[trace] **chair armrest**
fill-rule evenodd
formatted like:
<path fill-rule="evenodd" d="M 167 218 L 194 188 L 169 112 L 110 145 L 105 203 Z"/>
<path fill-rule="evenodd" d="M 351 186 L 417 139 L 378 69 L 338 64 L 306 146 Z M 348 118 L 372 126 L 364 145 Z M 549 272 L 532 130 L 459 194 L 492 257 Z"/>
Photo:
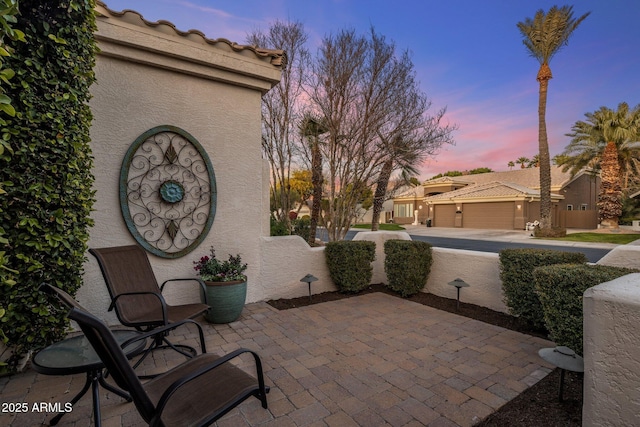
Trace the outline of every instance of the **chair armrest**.
<path fill-rule="evenodd" d="M 163 322 L 166 326 L 168 323 L 168 319 L 166 303 L 161 293 L 147 291 L 141 292 L 132 292 L 122 293 L 118 295 L 113 298 L 109 307 L 108 312 L 113 310 L 118 299 L 125 296 L 148 295 L 152 295 L 156 297 L 159 301 L 161 305 L 162 311 Z"/>
<path fill-rule="evenodd" d="M 258 354 L 251 350 L 243 348 L 240 348 L 217 359 L 212 363 L 202 367 L 187 375 L 175 381 L 167 388 L 161 397 L 156 408 L 157 414 L 155 415 L 157 423 L 160 419 L 164 408 L 172 396 L 177 391 L 183 386 L 193 380 L 205 374 L 239 356 L 245 353 L 249 353 L 253 356 L 255 363 L 257 377 L 259 388 L 264 395 L 266 393 L 261 360 Z M 150 424 L 154 424 L 153 420 Z"/>
<path fill-rule="evenodd" d="M 132 343 L 138 341 L 152 337 L 177 328 L 187 323 L 194 324 L 199 330 L 200 335 L 202 335 L 202 328 L 200 324 L 195 321 L 191 319 L 186 319 L 181 321 L 167 324 L 163 326 L 155 328 L 147 332 L 141 333 L 123 342 L 120 346 L 123 349 Z M 202 348 L 203 343 L 201 339 L 201 353 L 206 353 L 206 348 Z"/>
<path fill-rule="evenodd" d="M 186 281 L 197 282 L 199 285 L 201 289 L 204 301 L 204 303 L 208 305 L 208 301 L 207 297 L 206 286 L 203 280 L 199 278 L 195 278 L 193 277 L 191 278 L 180 278 L 170 279 L 163 282 L 160 287 L 161 292 L 163 291 L 166 284 L 170 282 L 181 281 Z"/>

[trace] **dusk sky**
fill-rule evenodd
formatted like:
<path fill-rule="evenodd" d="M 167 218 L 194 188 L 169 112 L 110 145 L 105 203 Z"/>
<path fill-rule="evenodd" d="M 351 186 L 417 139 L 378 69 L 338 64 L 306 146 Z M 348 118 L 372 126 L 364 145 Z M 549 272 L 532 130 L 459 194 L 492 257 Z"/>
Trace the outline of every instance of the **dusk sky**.
<path fill-rule="evenodd" d="M 302 21 L 309 36 L 309 50 L 314 56 L 324 36 L 342 29 L 354 29 L 363 34 L 372 26 L 380 33 L 396 43 L 398 50 L 410 50 L 422 89 L 432 102 L 432 111 L 447 106 L 446 120 L 459 126 L 454 135 L 456 146 L 448 146 L 421 167 L 421 180 L 442 172 L 487 167 L 497 171 L 508 170 L 507 163 L 522 156 L 531 157 L 537 154 L 538 61 L 528 55 L 516 24 L 528 17 L 532 18 L 538 9 L 548 10 L 553 5 L 573 4 L 576 18 L 589 11 L 591 15 L 578 27 L 569 42 L 550 62 L 553 78 L 548 86 L 547 125 L 551 157 L 561 152 L 570 140 L 565 135 L 575 122 L 602 106 L 614 109 L 624 100 L 632 107 L 640 103 L 640 0 L 578 0 L 571 4 L 544 0 L 526 1 L 502 0 L 409 1 L 349 0 L 306 1 L 294 0 L 105 0 L 106 5 L 113 10 L 134 9 L 149 21 L 168 20 L 181 30 L 198 29 L 209 38 L 225 38 L 245 45 L 248 32 L 257 29 L 266 29 L 276 20 Z"/>

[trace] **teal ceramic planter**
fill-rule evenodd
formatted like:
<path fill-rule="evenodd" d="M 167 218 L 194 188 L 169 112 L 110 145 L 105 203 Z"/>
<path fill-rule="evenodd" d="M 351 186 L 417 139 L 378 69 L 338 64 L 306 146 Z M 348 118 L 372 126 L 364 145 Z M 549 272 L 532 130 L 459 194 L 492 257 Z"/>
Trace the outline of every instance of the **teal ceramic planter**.
<path fill-rule="evenodd" d="M 205 315 L 205 318 L 208 322 L 216 324 L 229 323 L 238 319 L 242 312 L 246 298 L 247 281 L 209 282 L 205 281 L 208 301 L 210 308 Z"/>

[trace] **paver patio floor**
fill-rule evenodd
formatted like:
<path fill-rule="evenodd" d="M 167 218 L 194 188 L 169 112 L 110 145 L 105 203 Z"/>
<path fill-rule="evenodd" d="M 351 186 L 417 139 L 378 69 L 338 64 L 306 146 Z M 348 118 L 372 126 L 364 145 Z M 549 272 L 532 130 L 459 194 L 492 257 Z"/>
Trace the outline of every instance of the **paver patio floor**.
<path fill-rule="evenodd" d="M 536 354 L 540 348 L 554 346 L 551 342 L 470 319 L 381 293 L 374 293 L 280 312 L 265 303 L 247 304 L 240 320 L 228 325 L 203 324 L 209 352 L 224 353 L 243 347 L 257 351 L 262 358 L 267 384 L 272 387 L 268 397 L 269 409 L 264 410 L 256 399 L 250 398 L 217 422 L 221 426 L 471 426 L 544 377 L 552 368 Z M 78 392 L 85 380 L 85 375 L 63 376 L 46 376 L 28 370 L 21 374 L 0 379 L 1 402 L 28 403 L 29 408 L 38 402 L 64 403 Z M 101 388 L 102 426 L 107 427 L 145 425 L 133 405 Z M 21 427 L 46 424 L 54 414 L 29 411 L 25 413 L 0 413 L 0 425 Z M 88 394 L 60 421 L 59 426 L 87 426 L 91 424 L 91 400 Z M 173 352 L 160 351 L 145 366 L 148 372 L 166 368 L 182 361 L 182 357 Z M 173 334 L 173 341 L 196 345 L 195 328 L 185 328 Z M 251 369 L 250 359 L 242 359 L 243 368 Z"/>

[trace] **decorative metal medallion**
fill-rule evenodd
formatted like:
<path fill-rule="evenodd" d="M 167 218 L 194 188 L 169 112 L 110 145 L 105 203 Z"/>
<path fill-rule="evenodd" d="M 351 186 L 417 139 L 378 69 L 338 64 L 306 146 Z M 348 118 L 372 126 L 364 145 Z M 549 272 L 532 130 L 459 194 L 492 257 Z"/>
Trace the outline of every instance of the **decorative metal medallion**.
<path fill-rule="evenodd" d="M 123 217 L 131 234 L 146 250 L 161 257 L 176 258 L 186 255 L 198 246 L 208 233 L 214 220 L 216 208 L 216 183 L 212 165 L 205 151 L 195 138 L 182 129 L 171 126 L 160 126 L 149 130 L 136 139 L 129 149 L 123 161 L 120 178 L 120 200 Z"/>

